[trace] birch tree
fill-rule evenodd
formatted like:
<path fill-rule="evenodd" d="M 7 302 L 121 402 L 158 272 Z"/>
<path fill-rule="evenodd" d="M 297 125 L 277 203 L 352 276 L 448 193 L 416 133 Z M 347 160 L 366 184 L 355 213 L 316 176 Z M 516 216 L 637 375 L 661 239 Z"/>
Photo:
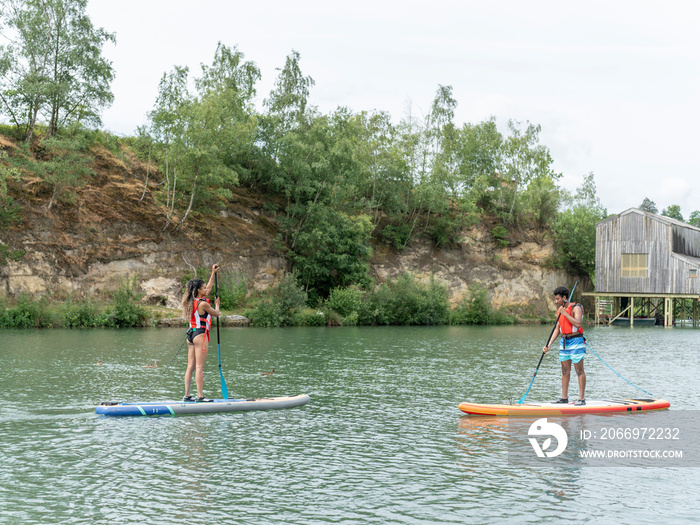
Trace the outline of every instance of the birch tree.
<path fill-rule="evenodd" d="M 252 100 L 255 95 L 255 85 L 261 74 L 254 62 L 244 61 L 244 55 L 236 49 L 219 44 L 212 65 L 202 65 L 202 75 L 190 80 L 188 67 L 177 67 L 162 77 L 155 106 L 149 117 L 153 131 L 163 148 L 162 164 L 166 179 L 165 202 L 167 219 L 163 229 L 169 228 L 176 211 L 180 216 L 175 231 L 183 225 L 193 210 L 202 210 L 207 206 L 217 207 L 217 200 L 231 197 L 230 187 L 238 183 L 240 174 L 247 169 L 247 160 L 255 139 L 255 121 Z"/>
<path fill-rule="evenodd" d="M 0 80 L 0 111 L 9 117 L 17 128 L 24 131 L 29 144 L 34 139 L 36 124 L 41 121 L 47 123 L 47 136 L 55 136 L 60 128 L 70 123 L 100 125 L 100 112 L 112 103 L 113 96 L 109 88 L 115 75 L 111 63 L 102 56 L 104 43 L 115 43 L 115 35 L 101 28 L 95 28 L 86 13 L 87 0 L 2 0 L 0 12 L 9 43 L 0 47 L 0 70 L 5 71 Z"/>

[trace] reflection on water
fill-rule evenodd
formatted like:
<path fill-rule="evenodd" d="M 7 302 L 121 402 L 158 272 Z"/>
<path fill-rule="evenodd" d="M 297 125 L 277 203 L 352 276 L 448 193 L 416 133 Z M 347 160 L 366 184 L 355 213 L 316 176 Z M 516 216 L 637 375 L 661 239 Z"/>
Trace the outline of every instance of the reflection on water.
<path fill-rule="evenodd" d="M 459 401 L 490 402 L 521 397 L 528 385 L 548 329 L 541 327 L 423 327 L 401 328 L 283 329 L 276 330 L 222 329 L 222 369 L 232 397 L 309 393 L 312 401 L 304 407 L 283 411 L 184 417 L 112 419 L 94 416 L 94 406 L 106 399 L 176 399 L 182 396 L 185 359 L 181 330 L 4 331 L 0 389 L 14 400 L 0 406 L 0 523 L 300 523 L 543 523 L 570 520 L 604 523 L 656 523 L 663 514 L 667 521 L 692 523 L 696 516 L 697 470 L 646 469 L 552 468 L 511 465 L 508 460 L 508 443 L 514 427 L 526 434 L 532 419 L 464 416 L 457 408 Z M 598 329 L 589 331 L 589 341 L 607 362 L 633 381 L 670 400 L 674 409 L 698 409 L 696 367 L 689 366 L 687 349 L 696 346 L 697 330 L 638 331 Z M 591 397 L 635 395 L 634 391 L 591 357 L 586 364 Z M 545 358 L 528 400 L 552 400 L 559 392 L 559 367 L 555 359 Z M 205 375 L 205 393 L 218 396 L 219 379 L 215 354 L 210 354 Z M 578 416 L 562 420 L 571 433 L 582 420 Z M 143 368 L 158 358 L 159 369 Z M 643 503 L 639 498 L 640 483 L 646 488 Z M 274 368 L 273 377 L 259 374 Z"/>

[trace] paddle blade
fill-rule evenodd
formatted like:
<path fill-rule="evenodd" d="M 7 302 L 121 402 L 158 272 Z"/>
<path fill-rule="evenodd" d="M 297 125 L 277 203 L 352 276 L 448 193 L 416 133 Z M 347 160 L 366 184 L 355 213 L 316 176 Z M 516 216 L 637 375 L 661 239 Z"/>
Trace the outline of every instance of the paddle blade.
<path fill-rule="evenodd" d="M 221 369 L 220 370 L 221 381 L 222 399 L 229 399 L 228 390 Z"/>
<path fill-rule="evenodd" d="M 220 344 L 217 345 L 219 362 L 220 379 L 222 395 L 222 399 L 229 399 L 227 386 L 223 374 L 221 364 L 221 357 Z"/>
<path fill-rule="evenodd" d="M 537 369 L 536 369 L 534 374 L 528 387 L 527 390 L 523 396 L 519 399 L 518 404 L 523 404 L 534 382 L 537 373 Z"/>

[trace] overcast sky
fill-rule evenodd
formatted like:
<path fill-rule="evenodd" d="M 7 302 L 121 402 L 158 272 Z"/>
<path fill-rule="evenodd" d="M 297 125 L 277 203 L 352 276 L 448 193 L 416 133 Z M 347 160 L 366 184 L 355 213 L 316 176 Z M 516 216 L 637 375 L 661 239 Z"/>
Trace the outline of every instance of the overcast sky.
<path fill-rule="evenodd" d="M 102 115 L 105 129 L 121 134 L 132 134 L 153 107 L 160 77 L 176 65 L 186 65 L 198 76 L 201 63 L 211 63 L 218 42 L 237 47 L 262 70 L 262 79 L 258 86 L 258 104 L 267 96 L 287 55 L 294 49 L 300 53 L 302 72 L 315 80 L 310 101 L 325 113 L 344 105 L 355 111 L 387 110 L 397 122 L 410 106 L 417 116 L 427 111 L 439 84 L 452 86 L 457 103 L 456 124 L 481 122 L 493 115 L 504 132 L 509 118 L 542 125 L 541 143 L 549 147 L 562 185 L 575 190 L 588 172 L 594 172 L 599 198 L 611 214 L 639 205 L 646 196 L 654 201 L 659 209 L 678 203 L 685 219 L 700 206 L 700 1 L 614 0 L 577 2 L 526 0 L 414 0 L 335 2 L 331 0 L 240 1 L 234 0 L 90 0 L 88 11 L 93 23 L 117 34 L 117 46 L 108 45 L 104 51 L 115 67 L 114 105 Z"/>

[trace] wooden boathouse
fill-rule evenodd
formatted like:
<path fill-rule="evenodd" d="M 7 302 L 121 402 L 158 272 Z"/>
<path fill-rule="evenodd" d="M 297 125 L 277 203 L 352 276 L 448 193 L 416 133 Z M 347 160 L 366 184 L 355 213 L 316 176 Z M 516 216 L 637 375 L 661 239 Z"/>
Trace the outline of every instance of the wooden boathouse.
<path fill-rule="evenodd" d="M 682 324 L 700 325 L 700 229 L 677 220 L 633 208 L 599 222 L 596 226 L 596 275 L 595 292 L 583 294 L 595 298 L 595 323 L 618 323 L 624 318 L 629 325 L 653 322 L 667 326 Z"/>

